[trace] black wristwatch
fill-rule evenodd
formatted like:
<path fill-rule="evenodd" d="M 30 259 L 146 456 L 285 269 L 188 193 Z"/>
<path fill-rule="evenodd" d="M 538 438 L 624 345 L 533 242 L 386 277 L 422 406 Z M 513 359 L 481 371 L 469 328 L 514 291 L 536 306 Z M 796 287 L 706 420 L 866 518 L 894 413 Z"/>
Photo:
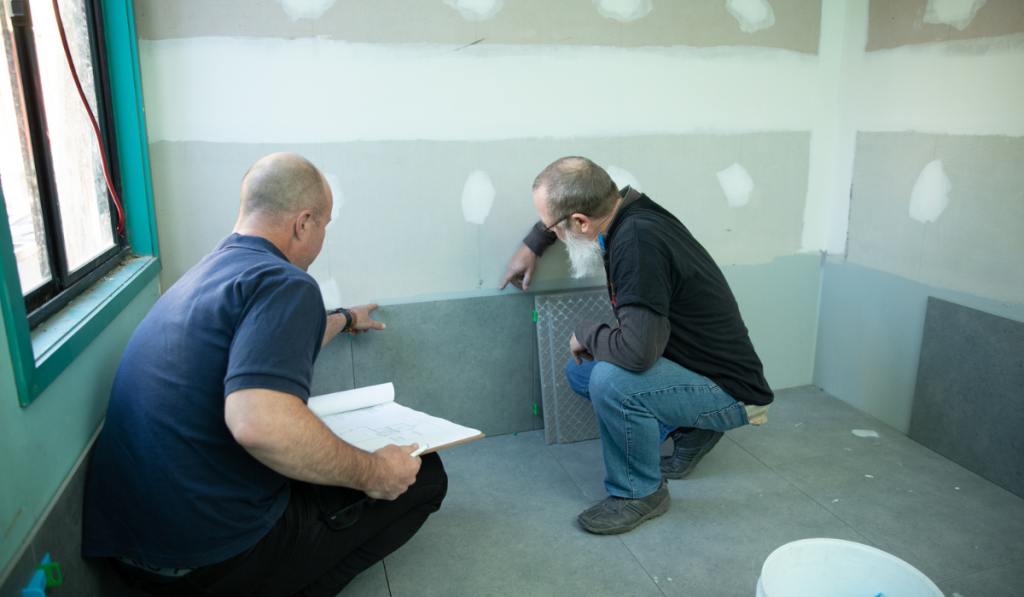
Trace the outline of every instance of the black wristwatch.
<path fill-rule="evenodd" d="M 341 332 L 352 332 L 353 319 L 352 314 L 347 310 L 343 308 L 339 308 L 328 312 L 328 315 L 335 314 L 339 313 L 345 315 L 346 323 Z"/>

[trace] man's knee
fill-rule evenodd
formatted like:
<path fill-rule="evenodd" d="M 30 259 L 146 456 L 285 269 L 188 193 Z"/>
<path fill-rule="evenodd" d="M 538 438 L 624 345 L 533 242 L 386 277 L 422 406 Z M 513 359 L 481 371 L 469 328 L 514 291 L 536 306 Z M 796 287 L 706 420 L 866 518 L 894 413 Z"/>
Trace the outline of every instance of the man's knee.
<path fill-rule="evenodd" d="M 418 508 L 430 512 L 436 512 L 439 508 L 446 495 L 448 486 L 448 478 L 442 462 L 437 452 L 421 456 L 421 467 L 415 484 L 409 491 L 415 490 L 419 503 Z"/>
<path fill-rule="evenodd" d="M 592 400 L 596 403 L 613 399 L 621 393 L 617 390 L 621 385 L 619 382 L 624 375 L 630 375 L 628 371 L 610 363 L 604 362 L 599 362 L 594 368 L 590 377 L 590 393 Z"/>

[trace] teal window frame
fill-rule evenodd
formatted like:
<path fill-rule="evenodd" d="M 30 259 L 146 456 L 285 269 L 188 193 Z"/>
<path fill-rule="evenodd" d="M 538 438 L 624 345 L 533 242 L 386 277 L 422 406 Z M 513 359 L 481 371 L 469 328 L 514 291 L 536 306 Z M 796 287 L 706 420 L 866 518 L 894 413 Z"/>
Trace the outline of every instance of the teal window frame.
<path fill-rule="evenodd" d="M 131 0 L 102 0 L 102 7 L 108 63 L 110 88 L 128 239 L 134 257 L 96 284 L 34 331 L 30 331 L 9 225 L 0 225 L 0 304 L 20 405 L 27 406 L 44 391 L 160 272 L 159 249 L 153 199 L 135 17 Z M 6 205 L 0 190 L 0 206 L 6 215 Z"/>

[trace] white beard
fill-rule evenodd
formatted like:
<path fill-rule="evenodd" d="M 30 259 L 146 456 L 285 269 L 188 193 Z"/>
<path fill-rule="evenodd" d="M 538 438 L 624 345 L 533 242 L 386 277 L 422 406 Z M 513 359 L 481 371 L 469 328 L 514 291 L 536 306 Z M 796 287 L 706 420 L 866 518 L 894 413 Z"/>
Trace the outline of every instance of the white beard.
<path fill-rule="evenodd" d="M 591 241 L 582 235 L 578 236 L 570 230 L 565 230 L 565 240 L 570 266 L 570 275 L 577 280 L 594 275 L 604 267 L 603 251 L 598 241 Z"/>

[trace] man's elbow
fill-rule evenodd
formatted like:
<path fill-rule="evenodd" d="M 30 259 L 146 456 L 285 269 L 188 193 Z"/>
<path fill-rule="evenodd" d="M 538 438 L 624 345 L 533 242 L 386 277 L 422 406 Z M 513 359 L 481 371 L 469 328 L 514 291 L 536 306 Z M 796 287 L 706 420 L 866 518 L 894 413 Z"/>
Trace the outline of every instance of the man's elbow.
<path fill-rule="evenodd" d="M 225 403 L 225 423 L 237 443 L 247 450 L 251 451 L 266 448 L 271 435 L 271 430 L 267 428 L 264 419 L 256 409 L 252 408 L 248 401 L 241 397 L 233 395 L 229 395 Z"/>

